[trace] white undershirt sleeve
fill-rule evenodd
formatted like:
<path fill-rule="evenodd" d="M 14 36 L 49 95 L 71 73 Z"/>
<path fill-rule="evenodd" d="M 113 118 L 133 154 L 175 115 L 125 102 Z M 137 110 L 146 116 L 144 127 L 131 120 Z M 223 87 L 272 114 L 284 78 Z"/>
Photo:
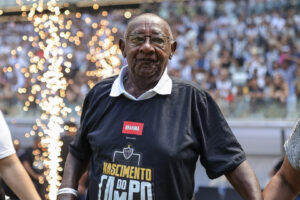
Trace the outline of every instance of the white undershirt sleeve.
<path fill-rule="evenodd" d="M 10 132 L 5 120 L 3 116 L 1 110 L 0 113 L 0 159 L 2 159 L 11 155 L 15 153 L 15 150 L 12 141 Z"/>

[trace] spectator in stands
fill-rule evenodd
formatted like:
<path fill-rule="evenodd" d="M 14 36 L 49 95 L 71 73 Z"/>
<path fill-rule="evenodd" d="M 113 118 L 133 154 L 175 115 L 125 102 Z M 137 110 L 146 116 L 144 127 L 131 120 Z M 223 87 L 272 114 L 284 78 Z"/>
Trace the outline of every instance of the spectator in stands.
<path fill-rule="evenodd" d="M 237 60 L 238 62 L 238 66 L 241 67 L 244 65 L 244 54 L 247 43 L 246 37 L 245 39 L 242 29 L 241 32 L 243 33 L 236 33 L 237 36 L 233 38 L 233 45 L 232 49 L 233 53 L 233 58 Z M 236 31 L 238 31 L 237 29 Z"/>
<path fill-rule="evenodd" d="M 206 79 L 205 88 L 207 88 L 208 91 L 213 98 L 215 99 L 217 98 L 216 94 L 217 95 L 216 77 L 211 73 L 207 73 L 206 75 Z"/>
<path fill-rule="evenodd" d="M 271 67 L 268 71 L 271 76 L 274 76 L 274 74 L 279 73 L 280 69 L 280 67 L 278 61 L 273 61 Z"/>
<path fill-rule="evenodd" d="M 43 151 L 42 149 L 41 142 L 41 138 L 37 136 L 34 138 L 34 142 L 32 147 L 28 147 L 25 151 L 21 158 L 23 164 L 26 170 L 30 176 L 39 194 L 43 200 L 45 200 L 46 197 L 45 197 L 47 185 L 46 179 L 44 173 L 45 167 L 43 163 L 42 156 Z"/>
<path fill-rule="evenodd" d="M 219 76 L 216 81 L 216 85 L 217 91 L 218 94 L 220 99 L 226 100 L 230 93 L 231 87 L 232 89 L 232 84 L 231 80 L 229 76 L 229 69 L 227 68 L 221 67 Z"/>
<path fill-rule="evenodd" d="M 265 55 L 266 55 L 266 62 L 267 68 L 269 73 L 272 74 L 279 68 L 278 59 L 279 55 L 279 51 L 276 45 L 278 45 L 275 39 L 269 39 L 268 42 L 268 48 L 269 48 Z"/>
<path fill-rule="evenodd" d="M 204 0 L 202 5 L 203 7 L 203 12 L 205 12 L 209 17 L 213 18 L 215 14 L 216 6 L 216 2 L 213 0 Z"/>
<path fill-rule="evenodd" d="M 254 76 L 255 77 L 257 78 L 258 86 L 262 88 L 265 86 L 265 76 L 267 72 L 267 69 L 263 61 L 263 59 L 259 53 L 259 49 L 257 47 L 253 47 L 251 50 L 251 55 L 250 59 L 246 62 L 246 68 L 249 74 L 249 77 L 251 80 Z"/>
<path fill-rule="evenodd" d="M 229 75 L 229 69 L 224 67 L 221 67 L 219 76 L 217 77 L 216 84 L 216 94 L 215 99 L 218 104 L 221 105 L 221 108 L 224 114 L 227 115 L 230 113 L 232 107 L 233 99 L 233 95 L 231 90 L 232 88 L 232 82 Z"/>
<path fill-rule="evenodd" d="M 297 70 L 297 65 L 293 62 L 292 58 L 293 59 L 290 53 L 290 47 L 288 46 L 283 46 L 281 50 L 281 54 L 279 60 L 280 70 L 279 68 L 278 72 L 283 78 L 288 85 L 289 95 L 289 97 L 291 97 L 295 95 L 295 90 L 294 86 L 296 70 Z"/>
<path fill-rule="evenodd" d="M 248 81 L 248 86 L 249 92 L 248 94 L 250 98 L 250 105 L 252 108 L 251 112 L 252 111 L 255 112 L 263 106 L 265 96 L 264 89 L 260 87 L 259 87 L 257 78 L 255 77 L 254 77 Z"/>
<path fill-rule="evenodd" d="M 281 75 L 277 73 L 273 77 L 273 81 L 271 82 L 270 89 L 270 97 L 277 102 L 281 103 L 283 105 L 287 104 L 286 103 L 287 98 L 289 93 L 289 89 L 287 84 Z"/>
<path fill-rule="evenodd" d="M 228 68 L 228 70 L 231 65 L 232 59 L 232 58 L 229 51 L 225 48 L 223 48 L 220 53 L 220 66 L 224 68 Z"/>

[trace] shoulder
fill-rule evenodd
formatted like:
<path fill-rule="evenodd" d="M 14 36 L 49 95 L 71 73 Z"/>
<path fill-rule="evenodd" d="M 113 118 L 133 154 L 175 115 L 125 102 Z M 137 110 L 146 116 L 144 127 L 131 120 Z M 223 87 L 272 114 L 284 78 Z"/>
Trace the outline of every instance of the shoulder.
<path fill-rule="evenodd" d="M 100 106 L 107 106 L 106 105 L 110 100 L 111 99 L 110 95 L 109 95 L 111 91 L 112 85 L 117 76 L 111 76 L 113 77 L 106 78 L 97 83 L 88 93 L 85 98 L 83 106 L 83 111 L 82 116 L 85 115 L 84 113 L 89 110 L 93 113 L 94 111 L 100 109 L 104 109 Z"/>
<path fill-rule="evenodd" d="M 200 95 L 201 96 L 206 96 L 208 93 L 198 84 L 194 82 L 180 79 L 175 77 L 171 77 L 173 86 L 172 90 L 174 90 L 176 92 L 180 92 L 182 94 L 183 92 L 187 92 Z"/>
<path fill-rule="evenodd" d="M 190 81 L 183 80 L 173 77 L 171 77 L 173 85 L 172 90 L 173 97 L 177 99 L 181 102 L 189 101 L 193 107 L 194 109 L 196 105 L 199 109 L 205 109 L 209 107 L 218 110 L 218 105 L 210 94 L 198 84 L 194 82 Z"/>
<path fill-rule="evenodd" d="M 118 76 L 116 75 L 114 76 L 113 76 L 103 79 L 96 84 L 92 89 L 93 90 L 99 90 L 109 88 L 110 90 L 113 83 Z"/>

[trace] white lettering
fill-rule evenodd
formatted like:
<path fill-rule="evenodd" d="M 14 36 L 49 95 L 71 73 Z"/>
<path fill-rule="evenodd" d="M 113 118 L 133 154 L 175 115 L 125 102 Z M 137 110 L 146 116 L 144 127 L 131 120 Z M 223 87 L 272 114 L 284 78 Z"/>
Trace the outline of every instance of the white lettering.
<path fill-rule="evenodd" d="M 151 184 L 148 182 L 142 182 L 141 185 L 141 200 L 146 200 L 146 192 L 145 192 L 147 188 L 147 194 L 148 200 L 152 200 L 152 191 Z"/>
<path fill-rule="evenodd" d="M 119 193 L 119 191 L 115 190 L 114 193 L 114 200 L 125 200 L 127 197 L 127 192 L 122 192 L 120 196 Z"/>
<path fill-rule="evenodd" d="M 109 176 L 106 186 L 104 200 L 112 200 L 113 191 L 114 185 L 114 181 L 115 177 Z"/>
<path fill-rule="evenodd" d="M 139 181 L 131 180 L 130 179 L 129 185 L 128 196 L 128 200 L 133 200 L 133 193 L 138 193 L 140 190 L 140 185 Z"/>
<path fill-rule="evenodd" d="M 138 126 L 134 126 L 126 125 L 125 129 L 128 130 L 130 130 L 139 131 L 140 127 Z"/>
<path fill-rule="evenodd" d="M 117 187 L 115 188 L 125 190 L 126 189 L 127 181 L 126 180 L 118 179 L 117 183 Z"/>
<path fill-rule="evenodd" d="M 116 186 L 115 183 L 115 177 L 112 176 L 102 175 L 100 180 L 99 189 L 98 200 L 102 199 L 105 200 L 134 200 L 134 198 L 138 198 L 138 195 L 140 200 L 151 200 L 153 199 L 152 190 L 152 185 L 150 182 L 144 181 L 141 182 L 136 180 L 130 180 L 117 179 L 116 182 Z M 127 188 L 127 183 L 129 181 L 129 185 Z"/>
<path fill-rule="evenodd" d="M 102 187 L 103 183 L 103 181 L 107 179 L 107 175 L 103 175 L 102 174 L 101 179 L 99 186 L 99 190 L 98 199 L 100 200 L 101 196 Z"/>

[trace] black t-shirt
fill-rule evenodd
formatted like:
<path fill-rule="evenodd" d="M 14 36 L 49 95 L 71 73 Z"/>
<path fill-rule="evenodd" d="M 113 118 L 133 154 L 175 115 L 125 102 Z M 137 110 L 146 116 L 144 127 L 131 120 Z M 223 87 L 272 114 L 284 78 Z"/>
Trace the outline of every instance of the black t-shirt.
<path fill-rule="evenodd" d="M 139 199 L 152 200 L 189 200 L 193 198 L 195 168 L 198 157 L 200 156 L 200 160 L 210 178 L 215 178 L 232 170 L 245 160 L 245 155 L 241 147 L 232 133 L 220 110 L 209 94 L 193 83 L 173 78 L 172 94 L 168 95 L 157 95 L 147 100 L 135 101 L 128 99 L 122 95 L 118 97 L 110 97 L 111 86 L 116 77 L 112 77 L 104 80 L 97 84 L 88 94 L 84 103 L 80 127 L 74 141 L 70 146 L 70 152 L 80 160 L 90 159 L 90 182 L 88 190 L 89 200 L 110 199 L 135 200 Z"/>

